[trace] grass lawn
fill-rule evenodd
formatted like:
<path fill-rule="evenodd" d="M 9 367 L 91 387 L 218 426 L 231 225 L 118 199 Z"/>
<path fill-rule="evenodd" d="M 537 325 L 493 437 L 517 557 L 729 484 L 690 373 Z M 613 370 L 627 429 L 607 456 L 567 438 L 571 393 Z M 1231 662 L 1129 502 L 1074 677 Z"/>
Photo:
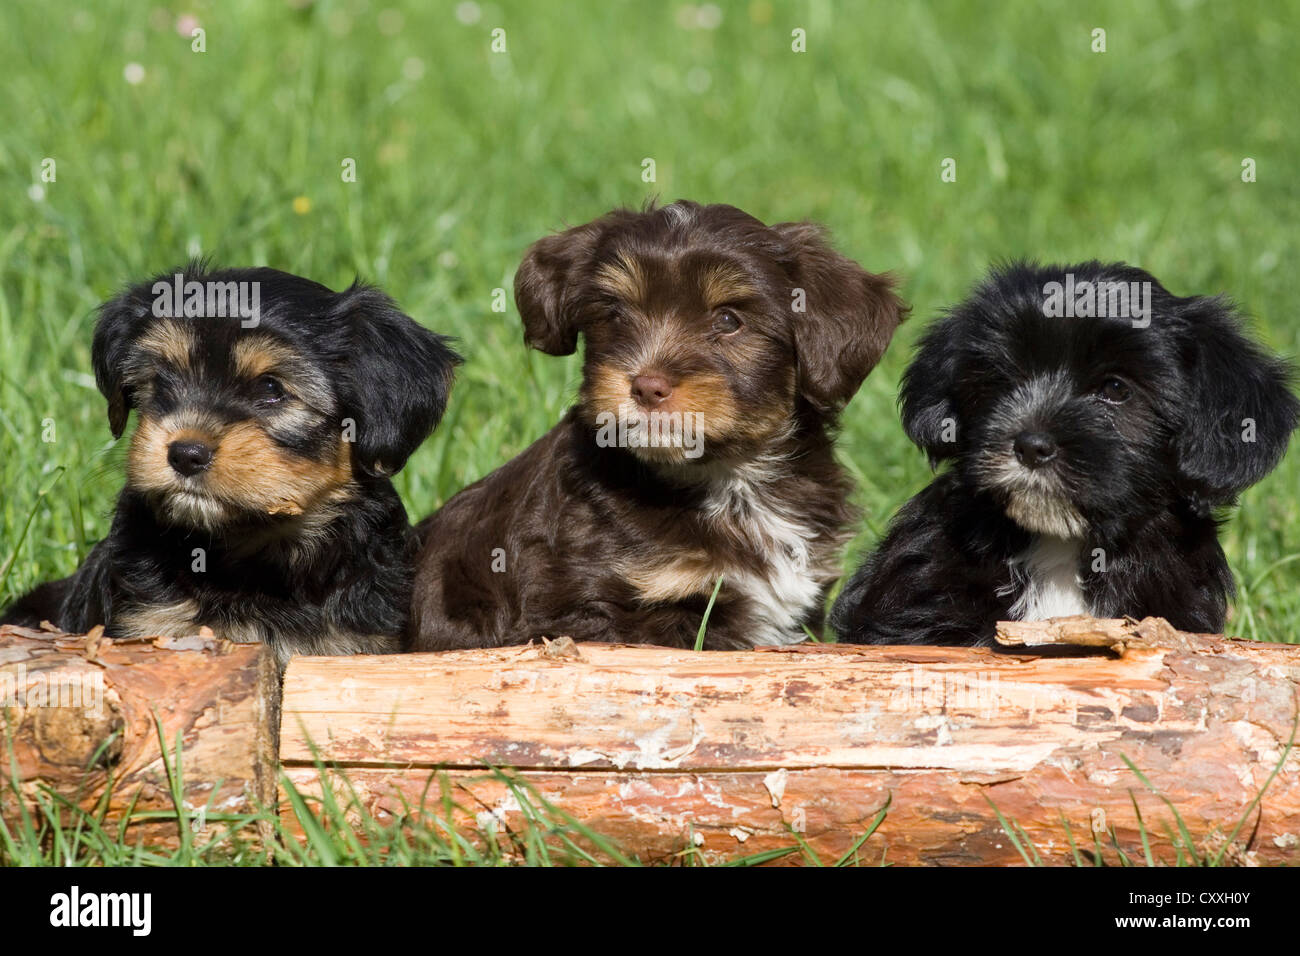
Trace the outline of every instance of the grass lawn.
<path fill-rule="evenodd" d="M 930 479 L 925 459 L 902 435 L 894 401 L 899 378 L 922 326 L 1001 257 L 1127 260 L 1151 271 L 1177 294 L 1231 292 L 1273 350 L 1300 355 L 1300 235 L 1300 128 L 1297 124 L 1298 3 L 1047 3 L 725 2 L 701 6 L 591 0 L 409 3 L 383 0 L 7 1 L 0 21 L 6 95 L 0 98 L 0 605 L 41 580 L 69 573 L 107 528 L 127 442 L 113 443 L 89 367 L 94 307 L 120 286 L 203 253 L 226 265 L 273 265 L 341 288 L 358 275 L 383 287 L 426 326 L 456 336 L 466 359 L 444 423 L 395 481 L 415 519 L 526 447 L 556 421 L 575 395 L 579 362 L 525 351 L 517 311 L 493 312 L 494 289 L 507 288 L 524 248 L 541 234 L 653 196 L 733 203 L 766 221 L 812 218 L 828 224 L 840 248 L 873 271 L 895 270 L 914 314 L 845 414 L 840 453 L 857 478 L 866 520 L 844 564 L 851 571 L 898 507 Z M 1274 473 L 1250 491 L 1221 536 L 1239 586 L 1228 632 L 1276 642 L 1300 640 L 1300 451 L 1293 450 Z M 194 52 L 186 16 L 203 28 L 206 52 Z M 941 181 L 941 162 L 956 159 L 957 182 Z M 1092 52 L 1094 27 L 1106 29 L 1106 53 Z M 806 52 L 792 52 L 792 30 L 806 31 Z M 507 53 L 492 52 L 493 29 L 503 28 Z M 1257 182 L 1241 181 L 1245 158 L 1255 160 Z M 356 183 L 341 180 L 344 160 L 356 160 Z M 643 182 L 643 159 L 654 159 L 655 182 Z"/>

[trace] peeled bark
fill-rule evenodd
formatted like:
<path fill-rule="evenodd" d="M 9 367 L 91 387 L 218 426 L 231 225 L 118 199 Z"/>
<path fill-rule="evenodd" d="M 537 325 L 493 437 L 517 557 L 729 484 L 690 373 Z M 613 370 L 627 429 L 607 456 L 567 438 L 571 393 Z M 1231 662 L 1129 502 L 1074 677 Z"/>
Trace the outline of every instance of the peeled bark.
<path fill-rule="evenodd" d="M 644 859 L 664 859 L 692 844 L 709 857 L 728 858 L 792 845 L 791 827 L 824 859 L 838 859 L 889 801 L 886 820 L 857 853 L 864 863 L 1014 863 L 1022 859 L 993 809 L 1023 829 L 1047 863 L 1070 862 L 1066 823 L 1084 853 L 1098 831 L 1110 855 L 1111 831 L 1127 853 L 1142 854 L 1133 801 L 1140 807 L 1156 857 L 1172 862 L 1173 815 L 1124 762 L 1125 756 L 1178 808 L 1198 849 L 1215 847 L 1232 831 L 1283 756 L 1296 718 L 1300 648 L 1181 634 L 1159 619 L 1131 622 L 1071 619 L 1041 624 L 1006 624 L 999 638 L 1008 645 L 1039 645 L 1031 650 L 806 646 L 725 654 L 584 643 L 364 659 L 297 658 L 285 677 L 281 759 L 289 778 L 304 792 L 320 789 L 312 751 L 347 774 L 368 808 L 382 819 L 417 808 L 432 772 L 445 771 L 469 817 L 491 813 L 513 826 L 522 822 L 512 794 L 483 767 L 512 767 L 546 799 Z M 1293 749 L 1229 853 L 1237 861 L 1300 864 L 1300 755 Z"/>
<path fill-rule="evenodd" d="M 1134 622 L 1070 619 L 1039 624 L 1004 624 L 999 649 L 806 646 L 725 654 L 557 641 L 550 645 L 384 657 L 294 658 L 281 695 L 274 661 L 258 647 L 233 645 L 207 637 L 128 642 L 0 628 L 0 697 L 22 685 L 23 701 L 3 700 L 20 791 L 29 805 L 42 784 L 87 808 L 107 800 L 107 821 L 153 844 L 174 845 L 180 835 L 173 816 L 140 820 L 141 810 L 169 814 L 172 806 L 154 719 L 160 718 L 169 751 L 180 732 L 183 802 L 191 810 L 247 814 L 275 800 L 277 767 L 306 794 L 320 791 L 317 757 L 348 777 L 367 808 L 382 820 L 417 812 L 431 775 L 444 771 L 465 824 L 524 825 L 514 793 L 488 767 L 507 768 L 551 803 L 644 860 L 669 860 L 686 848 L 718 860 L 795 846 L 795 831 L 823 860 L 839 859 L 888 804 L 885 821 L 856 853 L 861 863 L 1015 863 L 1022 859 L 996 813 L 1020 826 L 1047 863 L 1068 863 L 1067 823 L 1083 853 L 1098 832 L 1112 863 L 1111 836 L 1132 856 L 1142 854 L 1133 799 L 1137 799 L 1156 857 L 1172 863 L 1173 812 L 1125 765 L 1125 756 L 1179 809 L 1197 851 L 1220 846 L 1244 814 L 1248 819 L 1225 856 L 1233 862 L 1300 863 L 1300 755 L 1282 756 L 1294 731 L 1300 681 L 1300 648 L 1183 634 L 1156 619 Z M 33 699 L 32 692 L 61 685 L 101 688 L 100 703 Z M 12 826 L 19 806 L 12 790 L 1 786 L 0 811 Z M 437 782 L 429 791 L 429 812 L 439 814 Z M 284 801 L 281 816 L 290 831 L 298 826 Z"/>

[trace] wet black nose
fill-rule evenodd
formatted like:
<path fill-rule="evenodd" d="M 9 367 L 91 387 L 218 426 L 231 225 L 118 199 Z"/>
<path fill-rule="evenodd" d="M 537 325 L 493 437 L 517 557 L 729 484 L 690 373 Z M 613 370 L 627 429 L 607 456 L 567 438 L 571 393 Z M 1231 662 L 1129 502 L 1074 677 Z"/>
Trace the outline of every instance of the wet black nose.
<path fill-rule="evenodd" d="M 1014 448 L 1015 454 L 1020 463 L 1031 469 L 1041 467 L 1055 458 L 1057 453 L 1057 445 L 1050 435 L 1042 432 L 1021 432 L 1014 441 Z"/>
<path fill-rule="evenodd" d="M 168 447 L 168 464 L 178 473 L 185 476 L 193 476 L 206 469 L 212 462 L 212 449 L 204 443 L 195 441 L 178 441 L 171 443 Z"/>

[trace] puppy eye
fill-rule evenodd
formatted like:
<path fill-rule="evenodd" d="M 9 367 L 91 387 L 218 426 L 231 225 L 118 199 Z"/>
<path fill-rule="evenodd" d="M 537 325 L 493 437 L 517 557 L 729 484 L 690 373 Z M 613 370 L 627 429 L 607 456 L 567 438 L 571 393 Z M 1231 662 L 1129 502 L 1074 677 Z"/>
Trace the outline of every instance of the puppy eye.
<path fill-rule="evenodd" d="M 729 335 L 738 331 L 742 326 L 740 319 L 730 312 L 721 312 L 715 319 L 713 325 L 714 331 L 724 335 Z"/>
<path fill-rule="evenodd" d="M 1121 404 L 1127 401 L 1131 395 L 1131 389 L 1124 381 L 1116 377 L 1109 377 L 1102 382 L 1097 393 L 1103 400 L 1113 404 Z"/>
<path fill-rule="evenodd" d="M 286 397 L 286 393 L 282 384 L 274 376 L 264 375 L 256 379 L 252 387 L 254 399 L 259 406 L 266 406 L 278 403 Z"/>

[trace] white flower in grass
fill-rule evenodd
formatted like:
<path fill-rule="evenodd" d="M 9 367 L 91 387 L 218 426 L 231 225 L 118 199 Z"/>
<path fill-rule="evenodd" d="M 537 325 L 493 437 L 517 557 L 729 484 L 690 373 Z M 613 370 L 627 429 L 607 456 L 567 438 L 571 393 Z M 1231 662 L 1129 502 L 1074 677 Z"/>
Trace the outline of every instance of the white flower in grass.
<path fill-rule="evenodd" d="M 463 2 L 458 4 L 455 9 L 455 15 L 457 20 L 464 25 L 472 25 L 478 23 L 481 18 L 482 13 L 479 3 L 472 2 Z"/>
<path fill-rule="evenodd" d="M 709 30 L 715 29 L 722 23 L 723 13 L 718 5 L 711 3 L 705 3 L 696 10 L 696 24 L 700 29 Z"/>
<path fill-rule="evenodd" d="M 689 4 L 679 7 L 676 12 L 675 19 L 679 28 L 690 30 L 696 29 L 713 30 L 720 26 L 723 18 L 723 13 L 720 7 L 712 3 L 708 3 L 698 6 Z"/>
<path fill-rule="evenodd" d="M 126 82 L 131 85 L 139 85 L 145 78 L 146 73 L 145 69 L 141 64 L 134 62 L 130 62 L 124 66 L 123 75 Z"/>

